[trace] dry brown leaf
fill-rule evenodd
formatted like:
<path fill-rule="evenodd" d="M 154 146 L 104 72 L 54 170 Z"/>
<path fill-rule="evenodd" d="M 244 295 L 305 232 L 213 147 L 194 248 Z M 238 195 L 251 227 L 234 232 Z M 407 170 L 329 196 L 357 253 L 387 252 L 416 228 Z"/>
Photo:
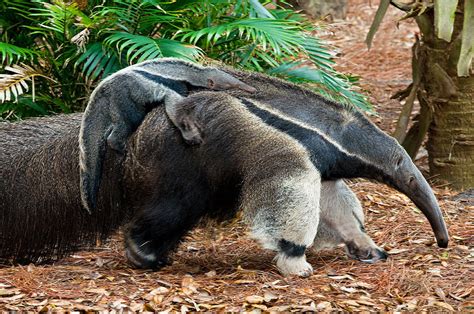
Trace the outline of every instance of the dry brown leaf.
<path fill-rule="evenodd" d="M 270 303 L 275 301 L 278 300 L 278 296 L 272 293 L 267 291 L 267 292 L 264 293 L 264 299 L 265 303 Z"/>
<path fill-rule="evenodd" d="M 253 284 L 257 282 L 254 280 L 235 280 L 234 283 L 237 284 Z"/>
<path fill-rule="evenodd" d="M 374 286 L 371 284 L 365 282 L 359 281 L 354 282 L 349 284 L 350 287 L 354 287 L 366 289 L 370 290 L 374 289 Z"/>
<path fill-rule="evenodd" d="M 145 303 L 143 306 L 143 310 L 149 312 L 154 312 L 157 310 L 149 303 Z"/>
<path fill-rule="evenodd" d="M 446 295 L 443 290 L 442 288 L 438 287 L 436 288 L 435 289 L 435 294 L 443 300 L 447 299 L 446 298 Z"/>
<path fill-rule="evenodd" d="M 411 250 L 407 249 L 393 249 L 388 251 L 387 250 L 387 254 L 392 255 L 403 253 Z"/>
<path fill-rule="evenodd" d="M 0 298 L 0 302 L 4 302 L 8 303 L 9 302 L 18 300 L 23 298 L 24 296 L 25 298 L 25 294 L 17 294 L 15 295 L 10 297 Z"/>
<path fill-rule="evenodd" d="M 340 275 L 332 275 L 328 274 L 328 277 L 335 280 L 355 280 L 354 277 L 348 274 Z"/>
<path fill-rule="evenodd" d="M 332 307 L 331 303 L 327 301 L 325 301 L 318 303 L 316 306 L 316 310 L 319 311 L 323 311 L 332 309 Z"/>
<path fill-rule="evenodd" d="M 464 290 L 459 295 L 460 298 L 465 298 L 471 294 L 474 289 L 474 287 L 471 286 L 471 287 Z"/>
<path fill-rule="evenodd" d="M 355 307 L 359 306 L 359 303 L 355 300 L 343 300 L 341 303 L 352 306 L 357 306 Z"/>
<path fill-rule="evenodd" d="M 159 305 L 160 304 L 162 303 L 164 299 L 164 295 L 154 295 L 152 299 L 154 303 Z"/>
<path fill-rule="evenodd" d="M 24 303 L 31 306 L 39 307 L 37 306 L 40 306 L 42 307 L 48 304 L 48 299 L 44 299 L 44 300 L 37 302 L 39 301 L 28 301 Z"/>
<path fill-rule="evenodd" d="M 198 289 L 198 284 L 195 282 L 193 277 L 189 275 L 185 275 L 182 280 L 181 285 L 182 290 L 185 294 L 189 295 L 198 292 L 197 287 Z"/>
<path fill-rule="evenodd" d="M 144 310 L 144 304 L 142 303 L 137 302 L 133 301 L 131 302 L 129 307 L 132 312 L 136 312 L 136 313 Z"/>
<path fill-rule="evenodd" d="M 213 305 L 212 304 L 211 309 L 216 309 L 225 308 L 229 306 L 229 304 L 215 304 L 217 305 Z"/>
<path fill-rule="evenodd" d="M 313 299 L 309 298 L 305 298 L 307 299 L 303 299 L 300 303 L 304 305 L 304 304 L 308 304 L 314 302 Z"/>
<path fill-rule="evenodd" d="M 184 299 L 178 296 L 173 296 L 175 297 L 172 297 L 171 301 L 175 303 L 183 303 L 184 301 Z"/>
<path fill-rule="evenodd" d="M 252 304 L 252 307 L 255 308 L 259 309 L 263 311 L 267 311 L 268 308 L 266 308 L 268 307 L 262 304 Z"/>
<path fill-rule="evenodd" d="M 204 303 L 199 303 L 198 306 L 204 308 L 208 310 L 212 309 L 212 305 Z"/>
<path fill-rule="evenodd" d="M 165 287 L 163 287 L 161 286 L 156 288 L 151 291 L 150 291 L 149 295 L 153 295 L 166 294 L 171 290 Z"/>
<path fill-rule="evenodd" d="M 300 306 L 296 306 L 293 308 L 297 309 L 302 312 L 316 312 L 317 310 L 316 306 L 314 304 L 312 305 L 306 306 L 308 305 Z"/>
<path fill-rule="evenodd" d="M 250 295 L 252 296 L 247 296 L 245 299 L 245 301 L 251 304 L 260 304 L 264 302 L 264 298 L 260 296 L 254 295 Z"/>
<path fill-rule="evenodd" d="M 88 289 L 84 291 L 86 292 L 96 294 L 102 294 L 108 296 L 112 295 L 111 294 L 110 292 L 103 288 L 94 288 L 92 289 Z"/>
<path fill-rule="evenodd" d="M 71 302 L 66 300 L 60 300 L 54 299 L 56 300 L 50 300 L 48 304 L 56 307 L 66 307 L 71 305 Z"/>
<path fill-rule="evenodd" d="M 205 274 L 207 277 L 213 277 L 217 275 L 217 274 L 215 270 L 212 270 L 208 272 Z"/>
<path fill-rule="evenodd" d="M 298 288 L 295 290 L 298 294 L 305 295 L 312 295 L 314 292 L 312 288 L 306 287 L 304 288 Z"/>
<path fill-rule="evenodd" d="M 453 307 L 447 303 L 445 302 L 441 302 L 437 301 L 432 304 L 439 307 L 441 307 L 448 310 L 453 312 L 455 311 Z"/>
<path fill-rule="evenodd" d="M 340 290 L 344 292 L 351 293 L 351 294 L 357 292 L 358 290 L 354 288 L 341 286 L 340 289 Z"/>
<path fill-rule="evenodd" d="M 267 309 L 270 312 L 285 312 L 291 309 L 291 306 L 287 305 L 282 305 L 278 306 L 274 306 Z"/>
<path fill-rule="evenodd" d="M 363 299 L 359 299 L 358 298 L 357 303 L 364 305 L 370 306 L 374 306 L 376 305 L 373 300 L 372 302 L 370 301 L 368 301 Z"/>
<path fill-rule="evenodd" d="M 1 298 L 6 297 L 12 296 L 16 294 L 17 292 L 18 294 L 18 290 L 16 289 L 0 289 L 0 296 Z"/>

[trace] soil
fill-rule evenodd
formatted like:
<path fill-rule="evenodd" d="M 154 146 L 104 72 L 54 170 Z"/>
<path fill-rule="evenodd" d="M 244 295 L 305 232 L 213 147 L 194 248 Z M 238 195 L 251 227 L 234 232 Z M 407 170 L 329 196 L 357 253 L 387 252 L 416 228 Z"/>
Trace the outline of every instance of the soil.
<path fill-rule="evenodd" d="M 321 311 L 325 310 L 372 311 L 474 311 L 474 209 L 471 192 L 462 194 L 435 183 L 433 188 L 442 208 L 451 236 L 450 247 L 444 250 L 437 247 L 427 221 L 417 208 L 403 195 L 383 185 L 361 180 L 349 182 L 364 206 L 367 230 L 377 244 L 389 252 L 389 260 L 373 264 L 366 264 L 349 259 L 341 249 L 308 254 L 308 261 L 314 266 L 314 275 L 308 278 L 284 277 L 278 273 L 272 261 L 274 253 L 264 250 L 246 236 L 245 226 L 237 220 L 222 225 L 210 224 L 198 228 L 191 233 L 173 255 L 173 264 L 156 272 L 132 269 L 124 257 L 120 234 L 115 235 L 109 242 L 100 244 L 96 249 L 77 253 L 52 265 L 13 266 L 0 268 L 0 309 L 44 311 L 70 310 L 211 311 Z M 322 35 L 338 49 L 338 70 L 359 75 L 361 87 L 369 94 L 378 114 L 370 118 L 388 133 L 392 131 L 402 104 L 389 97 L 411 82 L 410 63 L 411 49 L 418 27 L 411 21 L 402 21 L 397 29 L 397 21 L 403 14 L 391 7 L 369 51 L 363 41 L 377 7 L 376 1 L 350 0 L 347 20 L 334 22 L 322 31 Z"/>

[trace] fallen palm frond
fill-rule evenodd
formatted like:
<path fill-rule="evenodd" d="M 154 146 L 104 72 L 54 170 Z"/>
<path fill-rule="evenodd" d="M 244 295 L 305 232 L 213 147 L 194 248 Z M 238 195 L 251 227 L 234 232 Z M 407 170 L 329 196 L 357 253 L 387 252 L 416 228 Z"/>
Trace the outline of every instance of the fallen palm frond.
<path fill-rule="evenodd" d="M 32 81 L 32 97 L 34 102 L 35 97 L 34 78 L 38 76 L 43 77 L 47 79 L 53 80 L 47 76 L 40 71 L 30 66 L 23 64 L 19 65 L 13 65 L 12 67 L 8 66 L 4 69 L 13 73 L 5 74 L 0 74 L 0 100 L 2 103 L 6 101 L 12 101 L 12 95 L 17 103 L 18 97 L 28 91 L 28 86 L 27 81 Z"/>

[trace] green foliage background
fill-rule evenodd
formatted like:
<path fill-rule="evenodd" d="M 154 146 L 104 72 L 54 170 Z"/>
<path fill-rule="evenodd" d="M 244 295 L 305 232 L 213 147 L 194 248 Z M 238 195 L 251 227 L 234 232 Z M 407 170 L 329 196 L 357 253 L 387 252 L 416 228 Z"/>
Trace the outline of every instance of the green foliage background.
<path fill-rule="evenodd" d="M 3 0 L 0 4 L 0 59 L 3 72 L 0 76 L 0 113 L 2 119 L 15 119 L 29 116 L 44 115 L 53 112 L 72 112 L 84 109 L 89 95 L 98 82 L 105 77 L 128 65 L 155 58 L 166 57 L 176 57 L 192 61 L 207 62 L 211 59 L 242 69 L 263 72 L 296 82 L 310 83 L 311 87 L 327 97 L 367 110 L 371 108 L 365 97 L 353 89 L 355 78 L 338 73 L 333 68 L 334 61 L 328 47 L 317 38 L 309 34 L 315 29 L 303 16 L 291 10 L 280 8 L 268 9 L 264 6 L 270 1 L 247 0 L 225 1 L 216 0 L 200 1 L 195 0 L 171 1 L 148 0 L 134 1 L 78 1 L 74 2 L 29 0 Z"/>

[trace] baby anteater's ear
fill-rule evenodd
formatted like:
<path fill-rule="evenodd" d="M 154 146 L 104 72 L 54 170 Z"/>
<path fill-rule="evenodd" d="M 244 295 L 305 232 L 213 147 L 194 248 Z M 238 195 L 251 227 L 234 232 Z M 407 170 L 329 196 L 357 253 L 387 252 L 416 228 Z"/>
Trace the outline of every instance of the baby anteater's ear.
<path fill-rule="evenodd" d="M 183 138 L 187 144 L 192 145 L 198 145 L 204 142 L 202 135 L 203 135 L 201 125 L 190 115 L 185 115 L 181 117 L 181 118 L 177 126 L 181 133 Z"/>
<path fill-rule="evenodd" d="M 207 87 L 212 90 L 216 89 L 216 85 L 215 81 L 211 78 L 208 78 L 207 83 Z"/>

